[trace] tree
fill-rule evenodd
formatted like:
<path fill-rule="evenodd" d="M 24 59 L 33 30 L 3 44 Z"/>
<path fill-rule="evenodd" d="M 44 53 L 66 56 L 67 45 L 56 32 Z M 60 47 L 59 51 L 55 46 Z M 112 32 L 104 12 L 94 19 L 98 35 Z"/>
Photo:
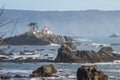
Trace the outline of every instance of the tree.
<path fill-rule="evenodd" d="M 27 25 L 33 30 L 38 29 L 39 28 L 37 23 L 36 22 L 32 22 Z"/>

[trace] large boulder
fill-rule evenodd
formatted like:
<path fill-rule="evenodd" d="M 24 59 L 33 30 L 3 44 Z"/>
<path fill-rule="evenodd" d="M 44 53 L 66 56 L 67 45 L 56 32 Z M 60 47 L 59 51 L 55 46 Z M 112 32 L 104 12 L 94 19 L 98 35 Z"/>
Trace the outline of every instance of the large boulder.
<path fill-rule="evenodd" d="M 97 66 L 80 66 L 82 67 L 78 68 L 77 75 L 77 80 L 108 80 L 108 76 L 103 73 L 103 72 L 98 70 Z"/>
<path fill-rule="evenodd" d="M 62 44 L 61 48 L 58 49 L 58 54 L 55 60 L 57 62 L 70 62 L 76 59 L 74 58 L 75 56 L 74 52 L 73 54 L 73 49 L 71 48 L 66 44 Z"/>
<path fill-rule="evenodd" d="M 53 65 L 51 64 L 49 65 L 44 65 L 37 69 L 38 70 L 33 71 L 31 75 L 29 76 L 32 77 L 51 77 L 52 75 L 53 74 L 57 72 L 57 71 Z"/>
<path fill-rule="evenodd" d="M 92 63 L 97 62 L 113 62 L 115 60 L 119 60 L 120 58 L 120 54 L 113 53 L 113 49 L 110 47 L 104 47 L 100 49 L 101 50 L 97 52 L 92 50 L 75 50 L 71 48 L 68 44 L 64 43 L 65 44 L 62 44 L 60 48 L 58 50 L 58 54 L 55 60 L 57 62 L 59 62 L 72 63 L 70 62 L 77 63 L 92 62 Z"/>

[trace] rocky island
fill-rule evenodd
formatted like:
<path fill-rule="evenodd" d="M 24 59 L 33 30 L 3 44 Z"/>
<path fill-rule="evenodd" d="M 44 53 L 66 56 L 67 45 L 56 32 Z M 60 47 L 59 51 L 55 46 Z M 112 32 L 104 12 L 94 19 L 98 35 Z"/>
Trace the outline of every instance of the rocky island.
<path fill-rule="evenodd" d="M 48 29 L 49 28 L 44 28 L 41 32 L 37 30 L 34 30 L 34 28 L 29 31 L 17 36 L 9 37 L 4 39 L 4 42 L 8 45 L 48 45 L 53 43 L 54 44 L 62 44 L 67 42 L 72 43 L 70 42 L 75 42 L 75 40 L 71 37 L 58 35 L 51 33 L 53 32 Z"/>
<path fill-rule="evenodd" d="M 109 36 L 111 38 L 116 38 L 120 37 L 120 35 L 117 33 L 115 33 Z"/>

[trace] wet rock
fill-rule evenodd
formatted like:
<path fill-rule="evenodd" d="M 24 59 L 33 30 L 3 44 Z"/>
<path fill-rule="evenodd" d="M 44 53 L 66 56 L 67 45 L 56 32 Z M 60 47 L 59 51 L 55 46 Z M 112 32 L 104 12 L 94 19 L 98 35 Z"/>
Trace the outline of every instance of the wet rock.
<path fill-rule="evenodd" d="M 103 47 L 98 51 L 101 52 L 113 52 L 114 51 L 112 47 Z"/>
<path fill-rule="evenodd" d="M 47 57 L 47 60 L 53 60 L 55 58 L 53 57 Z"/>
<path fill-rule="evenodd" d="M 35 60 L 31 57 L 29 57 L 24 60 L 28 61 Z"/>
<path fill-rule="evenodd" d="M 97 52 L 92 50 L 75 50 L 70 47 L 68 46 L 70 45 L 64 44 L 58 49 L 58 54 L 56 58 L 55 59 L 56 62 L 60 62 L 71 63 L 71 62 L 76 63 L 80 63 L 91 62 L 89 63 L 98 62 L 113 62 L 115 60 L 120 60 L 120 54 L 117 54 L 113 53 L 113 49 L 110 47 L 104 47 L 100 49 L 101 50 Z"/>
<path fill-rule="evenodd" d="M 116 38 L 120 37 L 120 35 L 117 33 L 115 33 L 109 36 L 111 38 Z"/>
<path fill-rule="evenodd" d="M 10 52 L 9 55 L 14 55 L 14 54 Z"/>
<path fill-rule="evenodd" d="M 24 76 L 16 75 L 15 74 L 14 78 L 22 78 Z"/>
<path fill-rule="evenodd" d="M 44 34 L 40 32 L 41 33 L 35 34 L 34 34 L 30 32 L 25 32 L 27 33 L 24 33 L 20 35 L 7 38 L 4 39 L 4 42 L 6 42 L 6 44 L 13 45 L 48 45 L 52 43 L 57 44 L 63 44 L 65 42 L 71 42 L 75 40 L 71 37 L 66 36 L 62 36 L 54 34 L 50 35 L 52 34 Z"/>
<path fill-rule="evenodd" d="M 50 49 L 50 51 L 57 51 L 54 49 Z"/>
<path fill-rule="evenodd" d="M 21 79 L 25 78 L 29 78 L 29 76 L 23 76 L 16 74 L 16 75 L 12 77 L 14 78 L 18 78 Z M 16 80 L 17 79 L 15 79 L 15 80 Z"/>
<path fill-rule="evenodd" d="M 3 50 L 0 50 L 0 55 L 4 54 L 3 53 Z"/>
<path fill-rule="evenodd" d="M 73 56 L 76 54 L 74 54 L 72 49 L 66 44 L 62 44 L 61 48 L 58 49 L 58 54 L 55 60 L 57 62 L 69 62 L 73 61 Z M 75 58 L 74 57 L 74 59 L 75 59 Z"/>
<path fill-rule="evenodd" d="M 76 50 L 78 44 L 77 43 L 73 41 L 74 42 L 67 42 L 66 44 L 72 49 Z"/>
<path fill-rule="evenodd" d="M 97 66 L 83 66 L 79 68 L 78 67 L 77 76 L 77 80 L 108 80 L 108 76 L 103 73 L 103 72 L 98 70 Z"/>
<path fill-rule="evenodd" d="M 1 60 L 7 60 L 9 58 L 2 56 L 4 57 L 0 57 Z"/>
<path fill-rule="evenodd" d="M 45 49 L 38 49 L 35 51 L 45 51 Z"/>
<path fill-rule="evenodd" d="M 19 57 L 14 60 L 17 61 L 24 60 L 24 58 L 23 57 Z"/>
<path fill-rule="evenodd" d="M 46 56 L 50 56 L 47 54 L 43 55 Z"/>
<path fill-rule="evenodd" d="M 3 75 L 5 76 L 0 76 L 2 80 L 10 79 L 11 77 L 12 76 Z"/>
<path fill-rule="evenodd" d="M 33 71 L 31 75 L 29 76 L 32 77 L 51 77 L 52 75 L 53 74 L 57 72 L 57 71 L 53 65 L 51 64 L 49 65 L 44 65 L 37 69 L 38 70 Z"/>

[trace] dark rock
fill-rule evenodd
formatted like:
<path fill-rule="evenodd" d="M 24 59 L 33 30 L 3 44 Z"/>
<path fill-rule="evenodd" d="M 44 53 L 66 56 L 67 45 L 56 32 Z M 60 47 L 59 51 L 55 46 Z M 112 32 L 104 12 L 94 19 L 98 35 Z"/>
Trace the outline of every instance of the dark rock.
<path fill-rule="evenodd" d="M 47 54 L 43 55 L 46 56 L 50 56 Z"/>
<path fill-rule="evenodd" d="M 45 49 L 38 49 L 35 51 L 45 51 Z"/>
<path fill-rule="evenodd" d="M 77 76 L 77 80 L 108 80 L 108 76 L 103 73 L 103 72 L 98 70 L 97 66 L 83 66 L 79 68 L 78 67 Z"/>
<path fill-rule="evenodd" d="M 9 58 L 5 57 L 0 57 L 1 60 L 7 60 Z"/>
<path fill-rule="evenodd" d="M 10 52 L 9 55 L 14 55 L 14 54 Z"/>
<path fill-rule="evenodd" d="M 15 61 L 24 60 L 24 58 L 23 57 L 19 57 L 15 59 Z"/>
<path fill-rule="evenodd" d="M 117 54 L 113 53 L 113 49 L 110 47 L 105 47 L 103 48 L 99 51 L 98 52 L 94 51 L 90 50 L 92 51 L 88 50 L 89 51 L 85 50 L 74 50 L 67 45 L 68 44 L 63 44 L 58 50 L 58 54 L 55 60 L 57 62 L 63 62 L 72 63 L 70 62 L 77 63 L 92 62 L 111 62 L 115 60 L 119 60 L 120 54 Z"/>
<path fill-rule="evenodd" d="M 112 47 L 103 47 L 98 51 L 101 52 L 113 52 L 114 51 Z"/>
<path fill-rule="evenodd" d="M 31 57 L 29 57 L 24 60 L 29 61 L 35 60 Z"/>
<path fill-rule="evenodd" d="M 53 60 L 55 58 L 53 57 L 47 57 L 47 60 Z"/>
<path fill-rule="evenodd" d="M 120 43 L 113 43 L 109 45 L 115 46 L 119 46 L 120 44 Z"/>
<path fill-rule="evenodd" d="M 49 65 L 44 65 L 37 69 L 38 70 L 33 71 L 31 75 L 29 76 L 32 77 L 51 77 L 52 75 L 53 74 L 57 72 L 57 71 L 53 65 L 51 64 Z"/>
<path fill-rule="evenodd" d="M 0 75 L 1 79 L 6 80 L 11 78 L 11 76 L 9 76 L 3 75 L 5 76 L 1 76 Z"/>
<path fill-rule="evenodd" d="M 50 51 L 57 51 L 54 49 L 50 49 Z"/>
<path fill-rule="evenodd" d="M 18 78 L 21 79 L 25 78 L 29 78 L 29 76 L 23 76 L 16 74 L 16 75 L 12 77 L 14 78 Z M 15 80 L 16 80 L 17 79 L 15 79 Z"/>
<path fill-rule="evenodd" d="M 115 38 L 120 37 L 120 35 L 117 33 L 115 33 L 109 36 L 111 38 Z"/>
<path fill-rule="evenodd" d="M 25 55 L 24 52 L 23 53 L 21 50 L 20 55 Z"/>
<path fill-rule="evenodd" d="M 71 53 L 74 51 L 66 44 L 62 44 L 61 48 L 58 49 L 58 54 L 55 60 L 55 61 L 60 62 L 68 62 L 71 61 L 69 62 L 73 61 L 72 56 L 73 55 L 75 54 Z"/>
<path fill-rule="evenodd" d="M 77 46 L 77 43 L 75 42 L 67 42 L 66 44 L 72 49 L 76 50 Z"/>
<path fill-rule="evenodd" d="M 16 75 L 15 74 L 14 78 L 22 78 L 24 76 Z"/>
<path fill-rule="evenodd" d="M 74 41 L 74 39 L 70 37 L 57 35 L 53 34 L 44 34 L 40 32 L 41 33 L 35 34 L 34 34 L 30 32 L 26 32 L 26 33 L 16 36 L 3 39 L 5 40 L 3 41 L 7 43 L 5 44 L 14 45 L 47 45 L 52 43 L 57 44 L 63 44 L 65 42 L 70 42 Z"/>
<path fill-rule="evenodd" d="M 4 54 L 3 53 L 3 50 L 0 50 L 0 55 Z"/>

